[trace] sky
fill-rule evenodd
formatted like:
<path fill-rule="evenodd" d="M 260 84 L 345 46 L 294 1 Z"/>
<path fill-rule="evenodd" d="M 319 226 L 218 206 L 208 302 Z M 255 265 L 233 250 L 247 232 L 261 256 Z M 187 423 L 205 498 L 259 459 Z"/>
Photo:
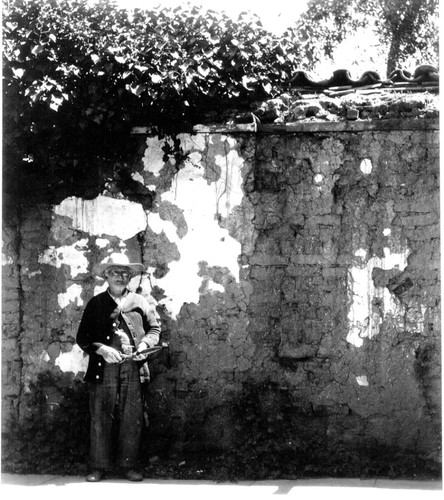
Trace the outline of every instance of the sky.
<path fill-rule="evenodd" d="M 213 10 L 224 11 L 229 15 L 237 17 L 241 11 L 249 11 L 258 15 L 260 18 L 264 27 L 277 34 L 280 34 L 295 21 L 296 21 L 307 5 L 308 0 L 194 0 L 189 3 L 200 4 L 205 8 Z M 187 3 L 183 0 L 116 0 L 117 4 L 122 7 L 130 9 L 135 8 L 152 8 L 160 5 L 164 6 L 173 7 Z"/>

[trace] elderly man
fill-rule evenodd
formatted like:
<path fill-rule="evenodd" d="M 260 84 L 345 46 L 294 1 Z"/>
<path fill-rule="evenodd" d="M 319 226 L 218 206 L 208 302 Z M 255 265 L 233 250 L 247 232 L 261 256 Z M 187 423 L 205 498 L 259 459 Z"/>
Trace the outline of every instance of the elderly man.
<path fill-rule="evenodd" d="M 139 450 L 144 421 L 141 383 L 139 373 L 144 366 L 146 355 L 143 351 L 155 346 L 159 342 L 160 326 L 155 314 L 144 297 L 126 289 L 130 280 L 145 269 L 141 263 L 130 263 L 127 257 L 121 254 L 113 254 L 106 262 L 96 266 L 94 272 L 108 281 L 108 289 L 92 298 L 86 306 L 77 334 L 77 343 L 89 357 L 88 367 L 85 376 L 85 381 L 89 383 L 91 423 L 90 436 L 91 473 L 86 477 L 87 481 L 96 482 L 106 477 L 106 471 L 112 467 L 112 428 L 116 409 L 118 410 L 119 422 L 117 454 L 117 465 L 121 467 L 126 478 L 131 481 L 140 481 L 144 478 L 137 468 Z"/>

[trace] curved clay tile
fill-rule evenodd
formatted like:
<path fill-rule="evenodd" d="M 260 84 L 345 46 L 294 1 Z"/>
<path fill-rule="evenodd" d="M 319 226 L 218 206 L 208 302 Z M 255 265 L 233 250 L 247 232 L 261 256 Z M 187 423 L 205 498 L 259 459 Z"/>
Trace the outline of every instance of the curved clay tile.
<path fill-rule="evenodd" d="M 328 87 L 328 80 L 324 80 L 319 82 L 316 82 L 304 71 L 301 70 L 296 72 L 295 76 L 289 81 L 292 86 L 303 87 L 308 87 L 318 89 L 322 89 Z"/>
<path fill-rule="evenodd" d="M 304 87 L 305 89 L 320 90 L 324 90 L 330 88 L 355 88 L 378 84 L 382 84 L 386 87 L 394 83 L 404 82 L 409 83 L 439 82 L 439 77 L 437 68 L 431 65 L 421 65 L 416 68 L 414 75 L 407 71 L 400 69 L 393 71 L 387 80 L 382 80 L 379 74 L 374 71 L 365 71 L 357 81 L 351 78 L 349 70 L 343 69 L 334 70 L 332 77 L 324 80 L 316 81 L 304 71 L 298 71 L 290 81 L 291 87 Z"/>
<path fill-rule="evenodd" d="M 390 74 L 389 79 L 393 82 L 407 82 L 412 83 L 435 82 L 439 82 L 439 78 L 438 69 L 431 65 L 421 65 L 416 68 L 413 76 L 407 71 L 400 69 L 396 69 Z"/>

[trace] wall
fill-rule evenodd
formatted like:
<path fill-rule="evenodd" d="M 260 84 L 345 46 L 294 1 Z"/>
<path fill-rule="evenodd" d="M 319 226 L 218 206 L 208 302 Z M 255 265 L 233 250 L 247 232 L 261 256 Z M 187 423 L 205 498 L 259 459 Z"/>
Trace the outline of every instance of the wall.
<path fill-rule="evenodd" d="M 239 474 L 256 475 L 258 462 L 265 477 L 274 467 L 283 477 L 297 470 L 336 474 L 382 473 L 407 461 L 418 473 L 438 471 L 441 451 L 440 360 L 439 202 L 438 132 L 434 120 L 404 122 L 337 125 L 310 124 L 284 130 L 272 126 L 258 134 L 210 128 L 179 138 L 188 158 L 182 166 L 164 158 L 163 140 L 141 136 L 147 145 L 143 159 L 133 168 L 132 179 L 157 194 L 152 211 L 123 195 L 110 178 L 106 190 L 94 199 L 68 197 L 55 207 L 43 204 L 17 213 L 17 219 L 5 221 L 3 267 L 3 419 L 4 467 L 13 470 L 59 470 L 64 465 L 82 470 L 88 450 L 86 393 L 82 378 L 87 360 L 74 341 L 82 311 L 89 298 L 105 288 L 103 282 L 90 276 L 91 267 L 119 249 L 147 266 L 147 275 L 133 279 L 130 286 L 147 297 L 157 309 L 163 326 L 162 340 L 170 343 L 170 350 L 152 363 L 149 444 L 144 449 L 145 461 L 156 455 L 198 452 L 222 456 Z"/>

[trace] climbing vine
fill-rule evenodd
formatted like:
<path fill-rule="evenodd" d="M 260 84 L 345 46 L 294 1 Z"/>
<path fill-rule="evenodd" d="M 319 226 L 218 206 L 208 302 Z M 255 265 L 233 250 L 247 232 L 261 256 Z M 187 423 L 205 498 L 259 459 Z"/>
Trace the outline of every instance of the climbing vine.
<path fill-rule="evenodd" d="M 51 198 L 65 191 L 74 194 L 80 183 L 89 185 L 91 197 L 108 173 L 129 163 L 135 150 L 129 135 L 134 126 L 150 126 L 160 137 L 188 130 L 206 114 L 218 114 L 230 108 L 244 109 L 257 99 L 271 97 L 288 82 L 299 63 L 297 37 L 293 31 L 278 37 L 266 31 L 258 18 L 243 14 L 235 22 L 224 14 L 189 6 L 128 11 L 119 9 L 113 0 L 99 0 L 88 3 L 82 0 L 16 0 L 3 3 L 3 72 L 5 189 L 21 199 L 44 193 Z"/>

